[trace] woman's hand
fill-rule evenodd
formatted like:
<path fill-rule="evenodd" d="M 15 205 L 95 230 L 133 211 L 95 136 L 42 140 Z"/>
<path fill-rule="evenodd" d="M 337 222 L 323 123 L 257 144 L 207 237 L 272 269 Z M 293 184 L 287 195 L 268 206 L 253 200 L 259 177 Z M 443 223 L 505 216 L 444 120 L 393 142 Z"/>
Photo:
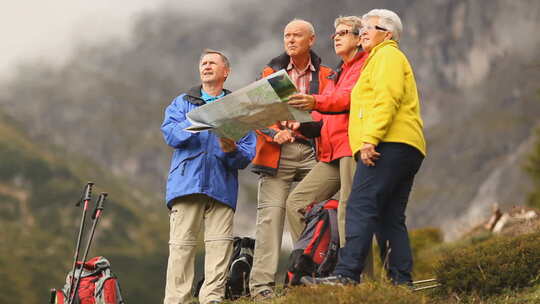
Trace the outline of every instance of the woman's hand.
<path fill-rule="evenodd" d="M 291 106 L 300 110 L 309 111 L 314 109 L 315 107 L 315 98 L 311 95 L 310 95 L 299 93 L 300 94 L 295 94 L 291 96 L 290 97 L 288 103 Z"/>
<path fill-rule="evenodd" d="M 366 166 L 375 166 L 375 161 L 379 159 L 380 155 L 375 149 L 376 146 L 370 143 L 364 143 L 360 150 L 361 156 L 360 154 L 361 160 Z"/>

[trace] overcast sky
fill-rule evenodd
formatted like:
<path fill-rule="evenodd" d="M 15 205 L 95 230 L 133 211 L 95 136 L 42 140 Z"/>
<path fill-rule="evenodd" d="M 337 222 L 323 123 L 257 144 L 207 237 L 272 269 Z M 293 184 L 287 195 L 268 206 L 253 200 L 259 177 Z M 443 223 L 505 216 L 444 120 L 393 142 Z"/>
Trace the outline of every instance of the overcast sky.
<path fill-rule="evenodd" d="M 91 42 L 113 37 L 125 37 L 132 22 L 133 17 L 145 10 L 154 9 L 163 5 L 173 5 L 178 8 L 196 10 L 201 7 L 203 2 L 218 2 L 213 0 L 92 0 L 0 0 L 0 35 L 1 39 L 0 50 L 0 77 L 4 77 L 18 62 L 28 59 L 43 58 L 48 61 L 53 58 L 58 62 L 68 54 L 75 42 L 86 41 Z"/>

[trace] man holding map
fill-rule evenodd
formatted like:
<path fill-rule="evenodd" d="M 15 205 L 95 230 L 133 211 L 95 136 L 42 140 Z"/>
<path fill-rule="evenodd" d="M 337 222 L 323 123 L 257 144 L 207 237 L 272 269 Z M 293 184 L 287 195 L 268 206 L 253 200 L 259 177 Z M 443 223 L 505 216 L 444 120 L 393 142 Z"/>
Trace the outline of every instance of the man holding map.
<path fill-rule="evenodd" d="M 161 128 L 165 142 L 174 149 L 167 182 L 166 199 L 167 206 L 170 210 L 170 230 L 169 253 L 164 304 L 191 303 L 191 292 L 194 278 L 195 256 L 199 233 L 204 226 L 205 256 L 205 279 L 199 295 L 200 303 L 220 303 L 224 297 L 226 272 L 232 253 L 232 233 L 233 217 L 238 195 L 238 170 L 246 167 L 251 161 L 255 153 L 255 135 L 252 131 L 235 140 L 224 137 L 218 137 L 213 131 L 189 132 L 185 128 L 192 126 L 192 122 L 186 117 L 188 113 L 212 103 L 222 103 L 222 97 L 230 93 L 222 87 L 230 71 L 228 59 L 219 51 L 205 50 L 200 58 L 199 69 L 202 85 L 197 86 L 175 98 L 165 111 L 165 117 Z"/>
<path fill-rule="evenodd" d="M 256 238 L 253 266 L 250 279 L 250 290 L 255 299 L 267 299 L 272 298 L 281 247 L 286 206 L 285 204 L 293 182 L 298 182 L 307 174 L 316 163 L 313 145 L 304 137 L 280 124 L 275 125 L 257 131 L 257 153 L 253 163 L 253 171 L 259 174 L 258 202 Z M 263 70 L 262 78 L 284 69 L 295 85 L 299 92 L 306 94 L 319 94 L 330 81 L 328 77 L 333 73 L 331 69 L 321 65 L 321 59 L 311 49 L 315 41 L 315 33 L 312 24 L 304 20 L 295 19 L 288 23 L 284 30 L 284 43 L 285 53 L 271 60 Z"/>

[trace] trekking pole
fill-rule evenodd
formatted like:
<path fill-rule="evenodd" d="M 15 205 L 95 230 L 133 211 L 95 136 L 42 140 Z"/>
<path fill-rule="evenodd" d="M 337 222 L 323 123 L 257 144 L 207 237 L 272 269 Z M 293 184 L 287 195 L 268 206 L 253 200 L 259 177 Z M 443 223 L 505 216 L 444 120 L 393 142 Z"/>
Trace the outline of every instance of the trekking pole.
<path fill-rule="evenodd" d="M 414 281 L 413 284 L 417 284 L 430 283 L 438 281 L 434 278 L 433 279 L 429 279 L 425 280 Z"/>
<path fill-rule="evenodd" d="M 68 297 L 73 287 L 73 279 L 75 275 L 76 264 L 79 257 L 80 246 L 82 237 L 82 233 L 84 229 L 87 209 L 89 204 L 91 200 L 91 193 L 94 183 L 88 182 L 83 190 L 83 194 L 80 200 L 76 204 L 77 207 L 81 205 L 81 201 L 84 203 L 80 227 L 78 234 L 75 252 L 74 256 L 74 260 L 72 268 L 71 275 L 70 285 L 68 291 Z"/>
<path fill-rule="evenodd" d="M 106 193 L 101 193 L 98 198 L 95 208 L 92 215 L 93 222 L 92 227 L 90 231 L 90 235 L 88 238 L 86 247 L 81 262 L 80 270 L 77 277 L 74 282 L 74 286 L 72 294 L 68 294 L 69 299 L 68 304 L 72 304 L 76 293 L 79 286 L 82 273 L 91 244 L 94 235 L 95 229 L 99 220 L 101 214 L 104 208 L 104 203 L 106 198 L 108 194 Z"/>
<path fill-rule="evenodd" d="M 419 291 L 434 288 L 441 286 L 441 285 L 435 278 L 433 279 L 421 280 L 413 282 L 413 291 Z"/>

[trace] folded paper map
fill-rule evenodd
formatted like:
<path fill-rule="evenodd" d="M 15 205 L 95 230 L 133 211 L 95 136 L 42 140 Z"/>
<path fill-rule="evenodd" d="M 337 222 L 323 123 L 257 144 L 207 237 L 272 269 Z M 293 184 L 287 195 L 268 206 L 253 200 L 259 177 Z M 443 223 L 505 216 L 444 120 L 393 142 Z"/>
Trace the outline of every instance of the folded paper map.
<path fill-rule="evenodd" d="M 192 125 L 184 130 L 191 132 L 197 132 L 211 130 L 221 137 L 225 137 L 237 140 L 244 136 L 250 130 L 263 129 L 273 124 L 277 121 L 294 120 L 301 122 L 307 122 L 312 120 L 308 112 L 295 109 L 287 104 L 289 97 L 299 92 L 284 69 L 252 83 L 245 87 L 240 89 L 213 102 L 199 107 L 189 112 L 186 116 Z"/>

